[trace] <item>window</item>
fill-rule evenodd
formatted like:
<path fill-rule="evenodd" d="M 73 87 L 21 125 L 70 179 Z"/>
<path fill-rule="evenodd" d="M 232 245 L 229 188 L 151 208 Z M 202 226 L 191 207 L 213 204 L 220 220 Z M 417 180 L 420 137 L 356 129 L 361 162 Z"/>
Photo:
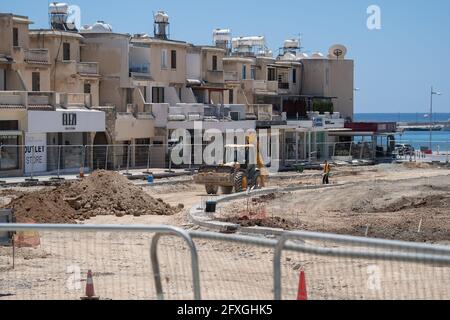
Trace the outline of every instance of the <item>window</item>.
<path fill-rule="evenodd" d="M 177 67 L 177 54 L 176 50 L 172 50 L 171 53 L 171 67 L 172 69 L 176 69 Z"/>
<path fill-rule="evenodd" d="M 18 28 L 13 28 L 13 45 L 14 47 L 18 47 L 19 45 L 19 39 Z"/>
<path fill-rule="evenodd" d="M 271 81 L 277 81 L 276 78 L 276 69 L 274 68 L 268 68 L 268 79 L 266 80 Z"/>
<path fill-rule="evenodd" d="M 126 88 L 126 104 L 133 104 L 133 89 L 131 88 Z"/>
<path fill-rule="evenodd" d="M 0 69 L 0 91 L 5 91 L 7 86 L 6 85 L 6 70 L 4 69 Z"/>
<path fill-rule="evenodd" d="M 165 102 L 164 95 L 164 87 L 152 87 L 152 103 L 163 103 Z"/>
<path fill-rule="evenodd" d="M 0 171 L 15 170 L 19 169 L 19 148 L 15 147 L 20 144 L 19 136 L 11 135 L 12 136 L 4 135 L 0 135 L 0 145 L 5 146 L 0 149 L 0 160 L 1 158 L 0 166 Z"/>
<path fill-rule="evenodd" d="M 67 61 L 71 60 L 70 47 L 70 43 L 64 43 L 63 46 L 63 61 Z"/>
<path fill-rule="evenodd" d="M 247 79 L 247 66 L 245 65 L 243 65 L 242 72 L 242 78 L 243 80 Z"/>
<path fill-rule="evenodd" d="M 85 83 L 84 86 L 84 93 L 87 94 L 91 94 L 91 84 L 87 83 Z"/>
<path fill-rule="evenodd" d="M 252 66 L 251 69 L 251 79 L 254 80 L 256 79 L 256 71 L 255 67 Z"/>
<path fill-rule="evenodd" d="M 32 91 L 40 91 L 40 73 L 38 72 L 33 72 L 32 75 Z"/>
<path fill-rule="evenodd" d="M 234 103 L 234 91 L 235 90 L 231 89 L 229 91 L 229 103 L 232 104 Z"/>
<path fill-rule="evenodd" d="M 214 55 L 212 57 L 212 69 L 213 71 L 217 71 L 218 69 L 218 64 L 217 57 L 218 56 Z"/>
<path fill-rule="evenodd" d="M 161 52 L 161 69 L 167 69 L 167 50 L 163 49 Z"/>
<path fill-rule="evenodd" d="M 0 131 L 15 131 L 19 130 L 19 127 L 18 120 L 10 120 L 4 121 L 6 120 L 0 120 Z"/>
<path fill-rule="evenodd" d="M 292 69 L 292 81 L 295 85 L 297 82 L 297 69 Z"/>

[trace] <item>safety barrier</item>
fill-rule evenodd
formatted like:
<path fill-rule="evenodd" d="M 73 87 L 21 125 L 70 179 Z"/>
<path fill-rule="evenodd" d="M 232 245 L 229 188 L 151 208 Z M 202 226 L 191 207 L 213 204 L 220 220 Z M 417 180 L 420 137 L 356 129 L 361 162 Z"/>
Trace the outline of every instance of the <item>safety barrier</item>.
<path fill-rule="evenodd" d="M 450 247 L 307 232 L 286 232 L 279 239 L 198 231 L 190 232 L 167 226 L 106 226 L 84 225 L 24 225 L 2 224 L 0 231 L 15 232 L 16 260 L 12 266 L 9 247 L 0 247 L 0 299 L 78 299 L 83 295 L 82 276 L 91 269 L 98 296 L 104 299 L 169 299 L 248 300 L 275 299 L 292 300 L 297 298 L 345 300 L 374 299 L 450 299 Z M 26 249 L 24 237 L 32 237 L 34 232 L 39 232 L 39 242 Z"/>

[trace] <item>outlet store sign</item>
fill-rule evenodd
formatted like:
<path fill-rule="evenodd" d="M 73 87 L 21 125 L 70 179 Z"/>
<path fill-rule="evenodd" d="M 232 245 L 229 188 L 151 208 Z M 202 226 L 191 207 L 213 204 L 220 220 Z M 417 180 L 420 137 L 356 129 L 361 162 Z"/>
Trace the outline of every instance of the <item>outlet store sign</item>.
<path fill-rule="evenodd" d="M 73 132 L 105 132 L 105 113 L 101 111 L 91 110 L 70 110 L 60 109 L 62 110 L 50 111 L 28 111 L 28 133 L 50 133 Z"/>

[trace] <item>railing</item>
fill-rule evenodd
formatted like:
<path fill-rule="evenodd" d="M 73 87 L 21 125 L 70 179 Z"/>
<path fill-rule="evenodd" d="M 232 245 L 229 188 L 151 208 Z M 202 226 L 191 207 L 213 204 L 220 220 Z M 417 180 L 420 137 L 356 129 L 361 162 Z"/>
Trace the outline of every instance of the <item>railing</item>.
<path fill-rule="evenodd" d="M 279 82 L 278 84 L 278 88 L 281 89 L 285 90 L 289 90 L 290 86 L 290 84 L 288 83 Z"/>
<path fill-rule="evenodd" d="M 216 300 L 293 300 L 297 299 L 322 300 L 450 300 L 450 247 L 310 232 L 283 232 L 278 240 L 247 236 L 241 234 L 229 235 L 210 232 L 190 232 L 169 226 L 149 225 L 112 225 L 106 226 L 90 225 L 0 224 L 0 234 L 9 233 L 11 250 L 2 247 L 0 263 L 0 290 L 3 299 L 28 300 L 78 300 L 84 295 L 86 274 L 91 274 L 96 294 L 101 300 L 146 299 L 197 300 L 201 299 Z"/>
<path fill-rule="evenodd" d="M 215 83 L 219 84 L 224 83 L 224 73 L 225 72 L 216 70 L 217 71 L 212 70 L 208 70 L 206 73 L 206 81 L 211 83 Z"/>
<path fill-rule="evenodd" d="M 134 64 L 129 67 L 129 72 L 132 73 L 149 74 L 150 74 L 150 64 Z"/>
<path fill-rule="evenodd" d="M 96 62 L 81 62 L 77 64 L 77 73 L 81 74 L 92 75 L 98 75 L 99 73 L 99 64 Z"/>
<path fill-rule="evenodd" d="M 48 49 L 29 49 L 24 51 L 24 59 L 26 62 L 30 62 L 43 63 L 48 64 L 50 59 Z"/>
<path fill-rule="evenodd" d="M 225 71 L 224 74 L 224 81 L 236 81 L 240 80 L 238 78 L 238 72 L 235 71 L 231 72 Z"/>

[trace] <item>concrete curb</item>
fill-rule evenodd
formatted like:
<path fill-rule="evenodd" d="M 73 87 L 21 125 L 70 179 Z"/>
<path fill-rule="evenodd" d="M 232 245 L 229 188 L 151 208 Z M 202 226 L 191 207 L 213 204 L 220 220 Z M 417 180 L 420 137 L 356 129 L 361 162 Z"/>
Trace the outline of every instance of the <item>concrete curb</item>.
<path fill-rule="evenodd" d="M 286 232 L 286 230 L 274 228 L 258 227 L 242 227 L 241 225 L 237 224 L 223 222 L 216 220 L 214 214 L 206 213 L 199 203 L 191 208 L 188 214 L 189 221 L 196 225 L 208 229 L 224 233 L 236 233 L 238 232 L 244 234 L 266 236 L 279 236 Z M 270 194 L 306 190 L 313 190 L 334 188 L 356 184 L 354 183 L 341 183 L 343 184 L 312 186 L 303 186 L 283 188 L 268 188 L 254 191 L 247 193 L 243 193 L 221 196 L 216 199 L 217 204 L 245 198 L 249 196 L 255 197 L 256 196 L 261 196 Z"/>

